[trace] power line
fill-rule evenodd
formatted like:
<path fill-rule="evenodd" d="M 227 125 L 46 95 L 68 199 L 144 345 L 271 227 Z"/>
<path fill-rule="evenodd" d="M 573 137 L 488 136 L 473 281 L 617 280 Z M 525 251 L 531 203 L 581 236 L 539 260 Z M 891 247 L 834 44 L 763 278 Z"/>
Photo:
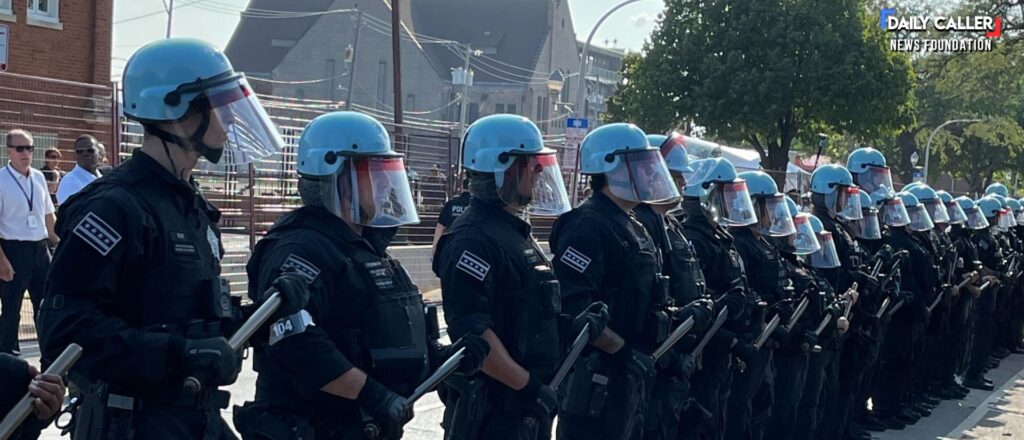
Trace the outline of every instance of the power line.
<path fill-rule="evenodd" d="M 154 16 L 156 15 L 167 14 L 167 9 L 162 10 L 144 14 L 126 19 L 121 20 L 113 22 L 113 24 L 120 24 Z M 200 3 L 207 0 L 194 0 L 194 1 L 177 6 L 178 9 L 184 8 L 190 6 Z"/>

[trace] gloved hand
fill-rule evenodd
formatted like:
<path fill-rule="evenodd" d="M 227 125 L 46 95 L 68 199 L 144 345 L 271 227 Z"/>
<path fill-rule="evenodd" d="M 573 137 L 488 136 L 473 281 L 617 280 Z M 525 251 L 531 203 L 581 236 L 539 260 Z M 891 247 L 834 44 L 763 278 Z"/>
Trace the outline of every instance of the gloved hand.
<path fill-rule="evenodd" d="M 757 355 L 757 350 L 752 343 L 741 341 L 732 347 L 732 353 L 741 361 L 746 365 L 750 365 Z"/>
<path fill-rule="evenodd" d="M 858 284 L 859 290 L 868 292 L 876 290 L 879 286 L 879 282 L 877 278 L 873 277 L 868 273 L 861 270 L 859 270 L 852 273 L 852 277 Z"/>
<path fill-rule="evenodd" d="M 602 302 L 594 302 L 586 309 L 574 318 L 572 328 L 572 338 L 575 339 L 583 329 L 584 325 L 589 324 L 588 331 L 588 343 L 593 343 L 603 333 L 609 319 L 609 314 L 607 306 Z"/>
<path fill-rule="evenodd" d="M 274 316 L 274 319 L 278 319 L 295 314 L 304 309 L 309 299 L 309 292 L 307 279 L 292 270 L 281 274 L 273 281 L 272 286 L 280 292 L 281 304 Z M 260 303 L 264 302 L 267 298 L 263 298 Z"/>
<path fill-rule="evenodd" d="M 676 311 L 673 319 L 680 323 L 685 322 L 686 319 L 692 317 L 694 321 L 694 325 L 692 331 L 702 331 L 709 327 L 713 319 L 713 309 L 714 303 L 708 299 L 698 299 L 688 304 Z"/>
<path fill-rule="evenodd" d="M 442 353 L 445 359 L 456 353 L 460 349 L 465 348 L 464 355 L 457 370 L 466 375 L 470 375 L 474 374 L 482 368 L 482 365 L 490 350 L 490 345 L 482 336 L 473 334 L 467 334 L 462 337 L 453 344 L 445 349 Z"/>
<path fill-rule="evenodd" d="M 810 351 L 810 349 L 816 345 L 818 341 L 818 335 L 815 334 L 813 330 L 805 330 L 801 333 L 800 344 L 801 351 L 806 352 Z"/>
<path fill-rule="evenodd" d="M 697 366 L 695 357 L 687 353 L 675 356 L 676 360 L 674 367 L 675 369 L 682 378 L 689 378 L 695 371 Z"/>
<path fill-rule="evenodd" d="M 557 396 L 554 390 L 547 385 L 542 383 L 535 375 L 531 373 L 528 383 L 525 387 L 515 392 L 514 395 L 519 405 L 523 407 L 526 413 L 535 415 L 539 417 L 550 418 L 554 416 L 558 407 Z"/>
<path fill-rule="evenodd" d="M 229 385 L 237 379 L 240 367 L 240 358 L 237 352 L 233 351 L 225 337 L 213 337 L 212 338 L 196 339 L 191 340 L 185 339 L 180 350 L 179 355 L 181 370 L 184 376 L 196 378 L 203 386 L 214 386 Z"/>
<path fill-rule="evenodd" d="M 406 400 L 372 378 L 368 376 L 356 399 L 357 403 L 376 421 L 381 424 L 383 438 L 401 438 L 402 429 L 413 417 L 413 408 Z"/>
<path fill-rule="evenodd" d="M 784 342 L 790 340 L 791 336 L 790 331 L 785 325 L 780 323 L 769 337 L 768 341 L 766 341 L 765 346 L 773 349 L 778 348 Z"/>
<path fill-rule="evenodd" d="M 639 380 L 645 380 L 652 379 L 656 373 L 654 360 L 651 356 L 634 349 L 627 343 L 618 351 L 613 354 L 623 364 L 628 375 L 630 375 Z"/>
<path fill-rule="evenodd" d="M 722 295 L 715 301 L 716 309 L 716 313 L 721 310 L 721 306 L 728 306 L 729 311 L 728 315 L 730 320 L 738 319 L 743 314 L 746 303 L 746 296 L 742 287 L 734 287 Z"/>

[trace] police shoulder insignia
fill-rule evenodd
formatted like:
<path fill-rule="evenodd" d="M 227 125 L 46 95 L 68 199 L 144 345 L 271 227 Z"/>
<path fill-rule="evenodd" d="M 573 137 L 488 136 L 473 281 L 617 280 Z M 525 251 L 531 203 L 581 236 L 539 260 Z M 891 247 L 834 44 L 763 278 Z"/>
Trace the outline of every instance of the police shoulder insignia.
<path fill-rule="evenodd" d="M 320 269 L 309 261 L 294 254 L 289 254 L 289 255 L 281 266 L 280 269 L 281 272 L 294 271 L 307 280 L 307 282 L 312 283 L 320 273 Z"/>
<path fill-rule="evenodd" d="M 108 224 L 93 212 L 89 212 L 78 224 L 72 232 L 79 237 L 103 256 L 106 256 L 116 245 L 122 238 L 120 234 Z"/>
<path fill-rule="evenodd" d="M 575 270 L 581 273 L 585 272 L 591 262 L 591 258 L 569 246 L 561 257 L 560 261 Z"/>
<path fill-rule="evenodd" d="M 466 273 L 480 281 L 484 280 L 491 267 L 489 263 L 467 250 L 463 252 L 458 261 L 456 267 Z"/>

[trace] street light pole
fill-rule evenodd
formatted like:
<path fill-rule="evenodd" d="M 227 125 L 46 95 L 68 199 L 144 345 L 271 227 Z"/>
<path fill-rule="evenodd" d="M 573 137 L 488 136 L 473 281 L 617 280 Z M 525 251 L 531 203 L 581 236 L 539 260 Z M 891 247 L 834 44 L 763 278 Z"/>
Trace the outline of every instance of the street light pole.
<path fill-rule="evenodd" d="M 931 143 L 936 133 L 941 129 L 947 125 L 955 123 L 972 123 L 981 121 L 981 119 L 953 119 L 945 122 L 934 129 L 931 133 L 926 144 L 926 149 L 924 165 L 924 182 L 927 184 L 929 173 L 929 163 L 931 147 Z"/>
<path fill-rule="evenodd" d="M 460 108 L 460 123 L 459 127 L 460 131 L 460 139 L 465 135 L 468 111 L 469 99 L 468 99 L 470 63 L 470 59 L 472 55 L 472 49 L 471 44 L 467 43 L 465 47 L 465 55 L 464 59 L 462 92 Z"/>
<path fill-rule="evenodd" d="M 167 8 L 168 16 L 166 32 L 166 38 L 171 38 L 171 32 L 173 17 L 174 0 L 169 0 L 169 4 Z"/>
<path fill-rule="evenodd" d="M 599 28 L 607 18 L 615 12 L 623 7 L 644 0 L 625 0 L 608 10 L 597 22 L 593 27 L 585 43 L 581 52 L 581 56 L 578 73 L 579 73 L 579 82 L 576 99 L 576 107 L 575 112 L 577 116 L 587 117 L 584 107 L 584 90 L 586 86 L 586 72 L 585 72 L 589 49 L 592 40 Z"/>

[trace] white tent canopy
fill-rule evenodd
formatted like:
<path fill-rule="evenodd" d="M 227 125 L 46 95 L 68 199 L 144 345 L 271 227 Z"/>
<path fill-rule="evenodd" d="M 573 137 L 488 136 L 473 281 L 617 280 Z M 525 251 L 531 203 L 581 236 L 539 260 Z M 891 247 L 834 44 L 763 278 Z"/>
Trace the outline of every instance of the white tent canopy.
<path fill-rule="evenodd" d="M 719 156 L 727 160 L 734 165 L 738 172 L 757 170 L 762 170 L 760 155 L 754 150 L 731 147 L 685 135 L 685 146 L 689 155 L 696 159 L 700 159 Z M 787 166 L 787 174 L 784 192 L 795 189 L 802 193 L 808 187 L 810 174 L 791 162 Z"/>

